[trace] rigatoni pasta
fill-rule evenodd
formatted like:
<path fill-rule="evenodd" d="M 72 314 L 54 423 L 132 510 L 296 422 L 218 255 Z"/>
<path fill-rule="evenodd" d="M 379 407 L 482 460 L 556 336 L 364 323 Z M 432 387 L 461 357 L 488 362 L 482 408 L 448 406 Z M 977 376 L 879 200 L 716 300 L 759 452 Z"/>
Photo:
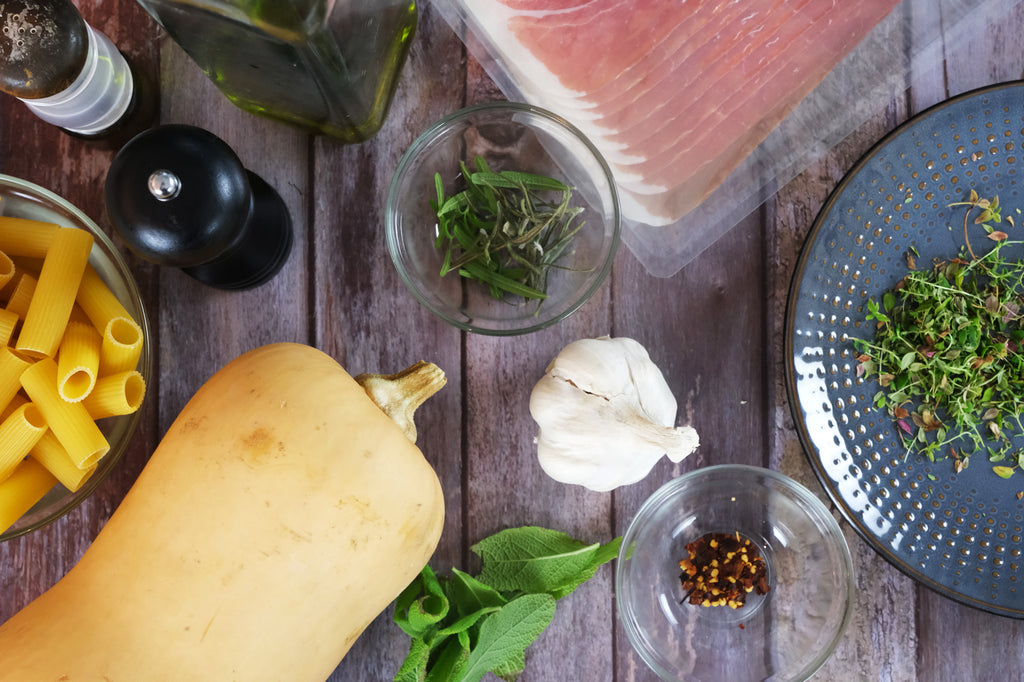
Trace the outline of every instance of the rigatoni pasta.
<path fill-rule="evenodd" d="M 3 289 L 14 277 L 16 270 L 15 264 L 9 256 L 1 250 L 0 252 L 0 289 Z"/>
<path fill-rule="evenodd" d="M 71 403 L 62 399 L 57 388 L 57 365 L 51 358 L 44 358 L 32 364 L 21 376 L 21 383 L 30 400 L 37 405 L 50 428 L 79 468 L 84 468 L 93 464 L 109 451 L 109 443 L 82 403 Z"/>
<path fill-rule="evenodd" d="M 32 403 L 25 403 L 15 410 L 0 423 L 0 483 L 9 477 L 20 462 L 25 458 L 47 430 L 47 424 L 38 408 Z"/>
<path fill-rule="evenodd" d="M 46 255 L 28 311 L 25 315 L 16 348 L 35 357 L 54 357 L 71 314 L 94 240 L 89 232 L 74 228 L 60 228 L 53 236 L 50 248 Z"/>
<path fill-rule="evenodd" d="M 91 266 L 87 266 L 78 291 L 76 301 L 99 332 L 103 333 L 112 319 L 119 318 L 131 318 L 131 316 L 113 293 Z"/>
<path fill-rule="evenodd" d="M 119 316 L 110 319 L 103 331 L 101 350 L 101 358 L 100 371 L 104 374 L 113 374 L 135 369 L 141 355 L 143 343 L 143 333 L 141 327 L 129 317 Z"/>
<path fill-rule="evenodd" d="M 97 419 L 134 413 L 140 407 L 145 391 L 145 382 L 141 374 L 135 370 L 131 370 L 113 375 L 105 376 L 98 381 L 94 389 L 85 399 L 83 403 L 92 418 Z"/>
<path fill-rule="evenodd" d="M 20 376 L 31 365 L 30 361 L 24 358 L 7 346 L 0 348 L 0 412 L 8 405 L 16 395 L 21 387 Z"/>
<path fill-rule="evenodd" d="M 97 467 L 95 463 L 84 469 L 78 468 L 52 431 L 46 431 L 30 452 L 30 455 L 49 470 L 64 487 L 73 492 L 78 490 L 95 471 Z"/>
<path fill-rule="evenodd" d="M 69 321 L 60 345 L 57 362 L 58 368 L 58 390 L 62 398 L 70 402 L 79 402 L 89 395 L 96 383 L 100 365 L 101 338 L 91 324 Z"/>
<path fill-rule="evenodd" d="M 55 476 L 34 458 L 28 458 L 22 462 L 6 480 L 0 483 L 0 533 L 9 528 L 23 515 L 27 512 L 53 488 L 58 482 Z"/>
<path fill-rule="evenodd" d="M 10 256 L 21 256 L 31 258 L 44 258 L 50 248 L 54 235 L 61 227 L 55 224 L 21 218 L 6 216 L 0 216 L 0 250 Z"/>
<path fill-rule="evenodd" d="M 79 490 L 97 468 L 97 462 L 111 447 L 84 402 L 90 397 L 97 414 L 119 415 L 138 408 L 145 393 L 144 379 L 136 370 L 144 342 L 142 329 L 87 260 L 92 248 L 92 235 L 86 231 L 27 220 L 0 217 L 0 251 L 10 254 L 14 270 L 9 282 L 0 281 L 0 429 L 0 476 L 11 475 L 0 484 L 0 532 L 6 530 L 57 483 L 72 491 Z M 20 430 L 35 430 L 31 445 L 21 436 L 14 437 L 16 424 Z M 109 327 L 110 347 L 104 364 L 103 338 Z M 4 446 L 18 442 L 17 452 Z M 0 278 L 7 264 L 0 262 Z"/>
<path fill-rule="evenodd" d="M 17 278 L 12 292 L 5 309 L 18 315 L 20 319 L 23 319 L 27 313 L 37 285 L 37 279 L 28 273 L 22 272 Z"/>
<path fill-rule="evenodd" d="M 0 346 L 7 346 L 13 337 L 14 332 L 20 319 L 17 313 L 4 309 L 0 309 Z"/>

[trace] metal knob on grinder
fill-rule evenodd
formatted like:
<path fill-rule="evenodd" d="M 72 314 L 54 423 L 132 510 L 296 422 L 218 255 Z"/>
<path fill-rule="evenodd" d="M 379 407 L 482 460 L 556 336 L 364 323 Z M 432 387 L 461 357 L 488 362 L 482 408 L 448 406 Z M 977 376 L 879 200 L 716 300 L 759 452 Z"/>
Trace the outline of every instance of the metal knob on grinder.
<path fill-rule="evenodd" d="M 272 278 L 285 263 L 292 245 L 292 225 L 286 206 L 274 189 L 254 173 L 245 169 L 236 154 L 224 141 L 204 129 L 186 125 L 165 125 L 142 132 L 126 144 L 114 158 L 105 181 L 105 198 L 108 212 L 118 236 L 137 256 L 160 265 L 177 267 L 202 283 L 219 289 L 238 290 L 256 287 Z"/>

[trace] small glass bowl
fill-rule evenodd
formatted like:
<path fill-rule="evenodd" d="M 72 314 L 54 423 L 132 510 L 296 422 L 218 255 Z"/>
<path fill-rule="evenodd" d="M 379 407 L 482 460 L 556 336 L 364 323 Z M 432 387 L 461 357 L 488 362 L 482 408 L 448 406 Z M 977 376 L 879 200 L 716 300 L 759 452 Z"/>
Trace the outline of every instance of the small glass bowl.
<path fill-rule="evenodd" d="M 610 169 L 598 150 L 571 124 L 551 112 L 526 104 L 497 102 L 468 107 L 439 120 L 419 137 L 402 158 L 389 189 L 385 213 L 387 247 L 403 283 L 417 299 L 435 315 L 462 330 L 489 335 L 517 335 L 546 328 L 578 310 L 600 286 L 610 271 L 620 240 L 619 201 Z M 435 246 L 438 227 L 431 201 L 436 199 L 435 173 L 441 173 L 447 197 L 459 190 L 460 161 L 473 171 L 477 154 L 483 157 L 493 171 L 512 170 L 554 177 L 576 189 L 574 204 L 585 208 L 580 217 L 584 223 L 569 249 L 550 271 L 546 297 L 540 305 L 518 297 L 494 298 L 481 283 L 463 278 L 456 273 L 440 276 L 444 253 Z"/>
<path fill-rule="evenodd" d="M 144 341 L 141 357 L 137 368 L 147 385 L 150 379 L 151 363 L 149 346 L 150 332 L 148 320 L 137 285 L 124 260 L 104 231 L 78 208 L 54 193 L 27 181 L 0 174 L 0 216 L 24 218 L 87 230 L 94 236 L 94 243 L 89 259 L 92 266 L 142 329 Z M 116 467 L 136 430 L 141 414 L 141 410 L 129 415 L 105 418 L 97 422 L 110 444 L 110 451 L 99 461 L 96 471 L 77 491 L 72 492 L 58 484 L 16 522 L 0 534 L 0 542 L 24 535 L 45 526 L 66 514 L 87 499 Z"/>
<path fill-rule="evenodd" d="M 696 469 L 665 484 L 642 505 L 625 533 L 616 569 L 617 609 L 628 638 L 642 660 L 664 680 L 710 681 L 727 679 L 736 682 L 805 680 L 821 667 L 839 643 L 851 616 L 855 586 L 850 552 L 836 519 L 810 491 L 788 477 L 767 469 L 738 465 L 724 465 Z M 690 605 L 682 588 L 680 560 L 689 557 L 685 545 L 709 533 L 736 533 L 757 545 L 766 564 L 769 590 L 763 597 L 751 592 L 742 607 Z"/>

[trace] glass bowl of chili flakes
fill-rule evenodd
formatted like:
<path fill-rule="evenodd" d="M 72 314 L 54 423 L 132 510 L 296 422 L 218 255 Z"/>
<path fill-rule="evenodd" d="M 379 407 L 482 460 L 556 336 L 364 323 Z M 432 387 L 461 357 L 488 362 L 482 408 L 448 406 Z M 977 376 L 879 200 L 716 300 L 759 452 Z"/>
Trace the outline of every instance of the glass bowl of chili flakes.
<path fill-rule="evenodd" d="M 646 664 L 665 680 L 733 680 L 805 680 L 815 673 L 831 655 L 842 636 L 852 614 L 854 577 L 851 555 L 839 525 L 824 504 L 801 484 L 773 470 L 741 465 L 723 465 L 697 469 L 666 483 L 642 505 L 625 532 L 615 573 L 618 615 L 633 647 Z"/>

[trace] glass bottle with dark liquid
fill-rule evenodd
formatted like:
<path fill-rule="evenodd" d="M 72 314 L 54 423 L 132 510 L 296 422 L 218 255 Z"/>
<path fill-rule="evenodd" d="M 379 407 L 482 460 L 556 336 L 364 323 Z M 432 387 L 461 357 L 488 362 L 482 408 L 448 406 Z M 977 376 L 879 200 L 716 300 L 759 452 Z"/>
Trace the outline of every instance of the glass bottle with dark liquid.
<path fill-rule="evenodd" d="M 230 100 L 246 111 L 281 121 L 351 144 L 373 137 L 384 121 L 417 24 L 415 0 L 138 0 Z"/>
<path fill-rule="evenodd" d="M 140 96 L 138 79 L 124 57 L 106 36 L 90 27 L 69 0 L 3 0 L 0 4 L 0 91 L 17 97 L 38 117 L 79 138 L 122 141 L 146 127 L 155 114 L 155 106 Z"/>

